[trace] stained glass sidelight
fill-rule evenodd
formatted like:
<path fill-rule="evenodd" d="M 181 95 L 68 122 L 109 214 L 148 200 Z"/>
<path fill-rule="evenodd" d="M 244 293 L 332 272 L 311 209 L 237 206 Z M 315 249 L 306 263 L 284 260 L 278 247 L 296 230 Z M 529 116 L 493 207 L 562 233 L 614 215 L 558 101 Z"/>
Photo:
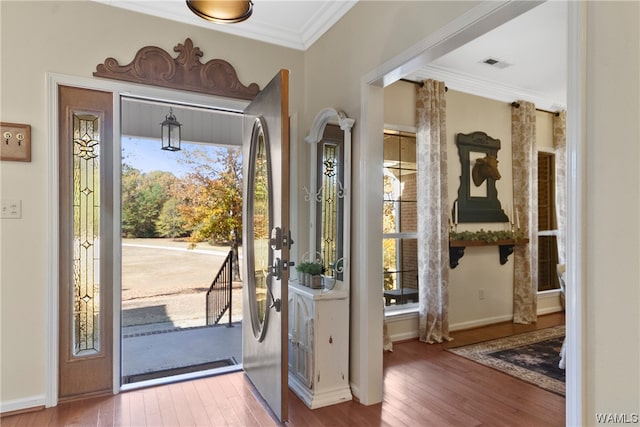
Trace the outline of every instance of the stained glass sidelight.
<path fill-rule="evenodd" d="M 344 150 L 343 131 L 339 126 L 332 124 L 327 124 L 323 133 L 322 140 L 317 144 L 316 153 L 316 160 L 315 183 L 317 192 L 309 197 L 313 196 L 315 203 L 315 253 L 312 260 L 321 264 L 324 269 L 324 274 L 338 280 L 343 280 L 342 276 L 344 267 L 343 250 L 343 225 L 345 189 L 343 185 L 345 173 L 344 168 Z"/>
<path fill-rule="evenodd" d="M 73 305 L 73 356 L 89 355 L 100 351 L 100 280 L 99 258 L 100 198 L 100 163 L 99 159 L 100 139 L 100 121 L 98 116 L 87 114 L 73 114 L 73 278 L 74 282 Z"/>
<path fill-rule="evenodd" d="M 322 166 L 321 183 L 322 193 L 320 215 L 321 213 L 321 234 L 320 239 L 321 251 L 321 258 L 324 262 L 325 271 L 327 275 L 334 276 L 333 265 L 339 257 L 337 249 L 338 233 L 339 204 L 340 200 L 343 196 L 343 192 L 341 184 L 339 180 L 339 173 L 338 146 L 325 142 L 322 146 Z"/>

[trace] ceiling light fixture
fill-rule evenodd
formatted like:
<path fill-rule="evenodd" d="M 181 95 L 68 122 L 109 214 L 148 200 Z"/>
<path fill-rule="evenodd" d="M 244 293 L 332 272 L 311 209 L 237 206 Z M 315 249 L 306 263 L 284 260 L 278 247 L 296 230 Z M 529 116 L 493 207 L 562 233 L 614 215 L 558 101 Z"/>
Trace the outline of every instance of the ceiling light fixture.
<path fill-rule="evenodd" d="M 173 113 L 172 108 L 170 108 L 169 113 L 161 124 L 161 132 L 162 150 L 171 151 L 181 151 L 181 123 L 179 123 Z"/>
<path fill-rule="evenodd" d="M 213 0 L 209 1 L 203 0 L 186 0 L 187 5 L 192 12 L 203 19 L 217 23 L 238 23 L 246 20 L 252 15 L 253 3 L 251 0 Z"/>

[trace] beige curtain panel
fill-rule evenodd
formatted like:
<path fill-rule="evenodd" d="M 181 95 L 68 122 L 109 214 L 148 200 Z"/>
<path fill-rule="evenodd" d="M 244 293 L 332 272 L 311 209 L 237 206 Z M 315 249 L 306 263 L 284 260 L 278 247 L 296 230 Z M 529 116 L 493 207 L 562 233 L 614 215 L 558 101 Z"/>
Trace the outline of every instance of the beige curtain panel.
<path fill-rule="evenodd" d="M 418 192 L 417 204 L 418 216 L 417 238 L 418 250 L 419 303 L 419 340 L 429 343 L 441 342 L 450 340 L 448 318 L 449 243 L 448 226 L 448 193 L 445 88 L 444 83 L 426 79 L 423 86 L 417 88 L 416 117 L 417 128 L 416 141 L 417 146 Z"/>
<path fill-rule="evenodd" d="M 555 188 L 556 192 L 556 209 L 558 253 L 559 264 L 566 264 L 566 166 L 566 111 L 562 111 L 553 117 L 553 141 L 555 154 L 556 182 Z"/>
<path fill-rule="evenodd" d="M 514 323 L 529 324 L 537 320 L 538 255 L 538 239 L 537 235 L 538 225 L 538 204 L 536 128 L 536 113 L 534 104 L 526 101 L 519 101 L 512 105 L 512 169 L 514 193 L 513 197 L 515 210 L 520 221 L 521 232 L 529 239 L 529 244 L 514 246 L 514 264 L 513 319 Z"/>

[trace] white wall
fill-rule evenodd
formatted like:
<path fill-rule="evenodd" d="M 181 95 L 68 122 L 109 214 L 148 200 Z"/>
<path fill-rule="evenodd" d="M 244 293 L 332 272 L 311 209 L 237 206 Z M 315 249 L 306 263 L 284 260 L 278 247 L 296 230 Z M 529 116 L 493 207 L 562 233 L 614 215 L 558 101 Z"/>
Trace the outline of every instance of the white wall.
<path fill-rule="evenodd" d="M 585 258 L 584 283 L 572 285 L 584 288 L 584 336 L 586 345 L 584 349 L 586 402 L 584 414 L 585 425 L 596 425 L 595 412 L 640 414 L 640 167 L 640 31 L 640 2 L 587 2 L 586 53 L 587 57 L 586 78 L 585 156 L 586 160 L 585 193 L 585 219 L 584 238 Z"/>
<path fill-rule="evenodd" d="M 497 247 L 467 248 L 457 267 L 450 270 L 449 293 L 449 320 L 451 330 L 462 329 L 487 324 L 510 320 L 513 312 L 513 263 L 511 257 L 506 264 L 500 265 Z M 450 207 L 457 197 L 461 167 L 455 139 L 457 133 L 466 133 L 481 131 L 501 140 L 501 148 L 498 152 L 499 168 L 502 178 L 496 182 L 498 197 L 504 209 L 513 205 L 511 146 L 511 108 L 509 104 L 448 89 L 445 96 L 447 104 L 447 128 L 449 192 Z M 415 84 L 399 81 L 385 88 L 385 124 L 415 127 Z M 404 315 L 399 318 L 390 317 L 390 334 L 393 339 L 404 339 L 418 335 L 416 318 Z M 551 113 L 537 112 L 537 141 L 539 146 L 552 147 Z M 507 230 L 507 223 L 465 223 L 458 226 L 458 231 L 497 230 Z M 539 313 L 547 313 L 561 310 L 558 294 L 542 296 L 540 300 Z M 480 299 L 481 290 L 485 298 Z"/>
<path fill-rule="evenodd" d="M 474 326 L 481 323 L 509 320 L 513 313 L 513 259 L 500 266 L 498 247 L 487 247 L 467 248 L 457 267 L 450 270 L 450 283 L 449 287 L 450 299 L 450 325 L 454 328 Z M 449 90 L 446 95 L 447 105 L 447 128 L 449 188 L 450 206 L 457 199 L 462 171 L 455 139 L 458 133 L 470 133 L 476 131 L 482 131 L 501 141 L 501 147 L 498 152 L 499 170 L 502 178 L 496 181 L 496 188 L 498 197 L 504 210 L 513 205 L 511 147 L 511 108 L 509 104 Z M 463 223 L 458 225 L 458 231 L 499 230 L 508 230 L 508 223 Z M 484 299 L 479 298 L 482 290 L 484 294 Z"/>

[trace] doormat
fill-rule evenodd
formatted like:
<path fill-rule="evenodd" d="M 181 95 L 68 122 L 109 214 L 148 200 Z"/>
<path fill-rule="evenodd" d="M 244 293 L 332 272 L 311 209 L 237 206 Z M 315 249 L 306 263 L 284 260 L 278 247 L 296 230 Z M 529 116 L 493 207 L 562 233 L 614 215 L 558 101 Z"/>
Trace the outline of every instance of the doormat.
<path fill-rule="evenodd" d="M 141 373 L 139 374 L 135 374 L 123 377 L 123 384 L 128 384 L 172 376 L 189 373 L 232 366 L 237 364 L 233 358 L 229 358 L 200 364 L 181 367 Z"/>
<path fill-rule="evenodd" d="M 565 326 L 557 326 L 532 332 L 460 347 L 446 349 L 450 352 L 490 367 L 542 388 L 560 395 L 565 396 L 565 371 L 558 367 L 560 359 L 560 351 L 564 340 Z"/>

